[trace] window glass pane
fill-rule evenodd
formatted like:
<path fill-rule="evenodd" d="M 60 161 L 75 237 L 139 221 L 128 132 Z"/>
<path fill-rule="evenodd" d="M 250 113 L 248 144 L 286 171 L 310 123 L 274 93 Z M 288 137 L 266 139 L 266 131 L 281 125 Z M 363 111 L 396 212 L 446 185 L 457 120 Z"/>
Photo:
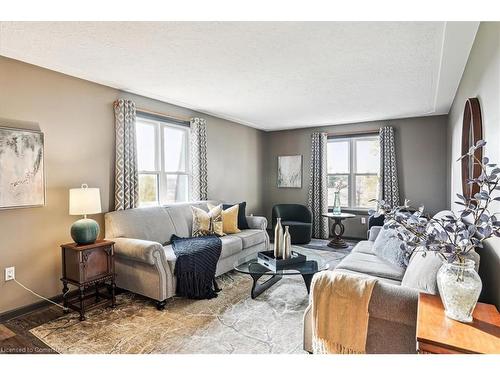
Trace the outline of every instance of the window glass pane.
<path fill-rule="evenodd" d="M 328 173 L 349 173 L 349 140 L 344 140 L 342 141 L 332 141 L 328 142 L 327 151 L 327 165 Z"/>
<path fill-rule="evenodd" d="M 171 174 L 166 176 L 166 203 L 175 202 L 179 202 L 188 201 L 188 183 L 189 179 L 187 175 L 173 175 Z"/>
<path fill-rule="evenodd" d="M 164 127 L 164 163 L 166 172 L 186 172 L 186 140 L 187 134 L 186 130 L 170 127 Z"/>
<path fill-rule="evenodd" d="M 355 207 L 362 208 L 370 208 L 376 206 L 376 202 L 370 202 L 370 200 L 377 198 L 378 190 L 378 176 L 374 175 L 362 176 L 356 175 L 356 182 Z"/>
<path fill-rule="evenodd" d="M 358 139 L 360 140 L 355 140 L 356 144 L 356 173 L 373 173 L 378 174 L 380 161 L 379 154 L 379 143 L 378 139 Z"/>
<path fill-rule="evenodd" d="M 348 182 L 348 175 L 328 175 L 328 205 L 333 207 L 334 203 L 334 194 L 336 190 L 335 185 L 338 181 L 348 186 L 341 190 L 339 195 L 340 197 L 340 203 L 342 207 L 348 207 L 348 193 L 349 189 Z"/>
<path fill-rule="evenodd" d="M 137 150 L 138 166 L 139 171 L 156 171 L 155 162 L 156 145 L 155 138 L 155 125 L 150 124 L 138 121 L 136 127 Z"/>
<path fill-rule="evenodd" d="M 139 206 L 147 206 L 158 205 L 158 176 L 154 174 L 139 174 Z"/>

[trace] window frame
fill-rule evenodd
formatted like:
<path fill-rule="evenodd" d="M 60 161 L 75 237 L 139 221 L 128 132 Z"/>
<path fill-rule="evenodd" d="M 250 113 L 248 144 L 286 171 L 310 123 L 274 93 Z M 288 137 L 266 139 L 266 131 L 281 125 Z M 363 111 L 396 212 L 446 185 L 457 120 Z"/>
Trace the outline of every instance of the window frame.
<path fill-rule="evenodd" d="M 157 198 L 156 205 L 159 206 L 182 201 L 167 201 L 167 176 L 171 175 L 180 176 L 187 176 L 187 197 L 186 201 L 190 201 L 191 197 L 192 173 L 190 159 L 191 155 L 190 144 L 191 131 L 189 126 L 168 121 L 168 119 L 154 119 L 146 116 L 142 116 L 138 113 L 136 116 L 136 131 L 139 124 L 147 124 L 154 127 L 155 131 L 155 151 L 154 170 L 139 170 L 138 175 L 157 175 Z M 185 171 L 166 171 L 165 166 L 165 147 L 164 128 L 172 128 L 181 130 L 186 133 L 185 140 Z M 145 207 L 149 205 L 143 205 L 139 201 L 139 207 Z"/>
<path fill-rule="evenodd" d="M 344 142 L 348 141 L 349 164 L 349 169 L 348 173 L 328 173 L 327 169 L 327 182 L 331 176 L 347 176 L 348 186 L 348 206 L 341 206 L 342 209 L 356 211 L 367 211 L 374 207 L 365 207 L 355 206 L 354 203 L 356 200 L 356 176 L 377 176 L 377 195 L 380 188 L 380 166 L 379 168 L 379 172 L 375 173 L 357 173 L 356 166 L 357 166 L 356 151 L 356 145 L 358 140 L 374 140 L 379 141 L 379 134 L 377 133 L 368 134 L 336 137 L 334 136 L 328 137 L 328 143 L 340 142 Z M 328 206 L 329 210 L 332 210 L 333 206 L 329 202 Z M 380 162 L 380 148 L 379 150 L 379 164 Z"/>

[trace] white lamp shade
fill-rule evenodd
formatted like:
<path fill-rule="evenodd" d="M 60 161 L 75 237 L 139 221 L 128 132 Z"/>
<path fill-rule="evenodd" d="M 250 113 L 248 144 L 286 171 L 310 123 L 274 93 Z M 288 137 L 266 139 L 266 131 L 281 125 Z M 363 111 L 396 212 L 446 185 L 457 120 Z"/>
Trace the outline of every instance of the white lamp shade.
<path fill-rule="evenodd" d="M 82 185 L 82 188 L 70 189 L 69 200 L 69 215 L 81 215 L 101 213 L 101 204 L 100 193 L 99 188 L 92 188 L 84 187 L 87 185 Z"/>

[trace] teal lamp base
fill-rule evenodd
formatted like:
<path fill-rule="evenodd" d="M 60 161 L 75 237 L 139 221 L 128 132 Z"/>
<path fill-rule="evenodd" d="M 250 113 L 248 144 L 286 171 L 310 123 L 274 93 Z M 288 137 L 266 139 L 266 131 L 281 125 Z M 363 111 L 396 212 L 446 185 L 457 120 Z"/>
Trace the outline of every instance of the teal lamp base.
<path fill-rule="evenodd" d="M 85 218 L 77 221 L 72 224 L 71 229 L 71 237 L 78 245 L 82 245 L 91 244 L 95 242 L 99 233 L 99 226 L 97 222 L 92 219 Z"/>

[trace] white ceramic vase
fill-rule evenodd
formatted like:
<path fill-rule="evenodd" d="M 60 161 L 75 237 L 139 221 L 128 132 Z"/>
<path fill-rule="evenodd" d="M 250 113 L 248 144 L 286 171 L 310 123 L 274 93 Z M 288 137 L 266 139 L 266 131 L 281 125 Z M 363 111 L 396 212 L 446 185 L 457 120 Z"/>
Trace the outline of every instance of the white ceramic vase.
<path fill-rule="evenodd" d="M 437 282 L 439 291 L 445 310 L 445 315 L 452 319 L 463 322 L 470 322 L 473 320 L 472 313 L 478 300 L 482 287 L 482 283 L 480 278 L 474 267 L 475 264 L 473 260 L 466 260 L 462 262 L 444 263 L 439 270 L 437 276 Z"/>

